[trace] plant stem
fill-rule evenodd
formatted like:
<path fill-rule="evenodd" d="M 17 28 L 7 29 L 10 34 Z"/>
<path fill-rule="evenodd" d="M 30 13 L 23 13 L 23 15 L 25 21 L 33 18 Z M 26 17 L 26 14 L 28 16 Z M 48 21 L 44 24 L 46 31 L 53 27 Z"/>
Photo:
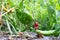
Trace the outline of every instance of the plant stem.
<path fill-rule="evenodd" d="M 13 30 L 15 33 L 16 35 L 18 33 L 12 24 L 9 22 L 11 25 L 13 29 Z"/>
<path fill-rule="evenodd" d="M 7 18 L 6 20 L 8 29 L 9 29 L 10 34 L 13 34 L 9 24 Z"/>

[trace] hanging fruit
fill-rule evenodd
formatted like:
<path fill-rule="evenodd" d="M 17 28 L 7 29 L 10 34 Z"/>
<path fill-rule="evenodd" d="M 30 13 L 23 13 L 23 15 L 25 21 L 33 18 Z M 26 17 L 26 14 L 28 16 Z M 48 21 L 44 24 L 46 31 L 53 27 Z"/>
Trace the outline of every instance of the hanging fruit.
<path fill-rule="evenodd" d="M 35 30 L 37 30 L 39 25 L 38 22 L 35 22 L 34 25 Z"/>

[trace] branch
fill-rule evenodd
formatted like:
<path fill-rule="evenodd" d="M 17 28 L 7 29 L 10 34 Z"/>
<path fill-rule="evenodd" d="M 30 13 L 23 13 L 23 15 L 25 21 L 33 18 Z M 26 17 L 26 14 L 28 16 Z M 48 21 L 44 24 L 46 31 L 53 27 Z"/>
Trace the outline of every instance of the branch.
<path fill-rule="evenodd" d="M 2 7 L 0 13 L 0 25 L 2 25 L 2 13 L 4 5 L 4 2 L 2 2 Z"/>
<path fill-rule="evenodd" d="M 8 13 L 13 9 L 15 8 L 13 7 L 14 8 L 11 8 L 5 13 L 1 15 L 3 16 Z"/>

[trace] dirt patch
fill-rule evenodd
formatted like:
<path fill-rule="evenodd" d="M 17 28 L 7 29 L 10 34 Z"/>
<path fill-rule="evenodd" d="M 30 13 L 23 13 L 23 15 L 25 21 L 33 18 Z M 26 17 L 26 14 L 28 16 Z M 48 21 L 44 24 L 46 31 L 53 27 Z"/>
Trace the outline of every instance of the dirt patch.
<path fill-rule="evenodd" d="M 38 34 L 30 32 L 25 32 L 24 35 L 20 36 L 21 35 L 6 35 L 6 34 L 5 32 L 4 36 L 2 32 L 0 32 L 0 40 L 60 40 L 60 37 L 47 36 L 43 36 L 43 38 L 40 37 L 39 39 L 36 35 Z"/>

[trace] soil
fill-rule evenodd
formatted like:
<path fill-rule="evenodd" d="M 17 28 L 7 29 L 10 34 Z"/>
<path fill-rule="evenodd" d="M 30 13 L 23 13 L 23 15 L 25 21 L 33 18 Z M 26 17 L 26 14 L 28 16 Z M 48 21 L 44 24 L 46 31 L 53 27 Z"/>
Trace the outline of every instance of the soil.
<path fill-rule="evenodd" d="M 8 35 L 4 34 L 4 36 L 2 32 L 0 32 L 0 40 L 60 40 L 60 37 L 55 37 L 51 36 L 53 37 L 49 36 L 44 36 L 42 37 L 38 36 L 40 37 L 35 36 L 38 34 L 30 32 L 25 32 L 24 35 Z"/>

